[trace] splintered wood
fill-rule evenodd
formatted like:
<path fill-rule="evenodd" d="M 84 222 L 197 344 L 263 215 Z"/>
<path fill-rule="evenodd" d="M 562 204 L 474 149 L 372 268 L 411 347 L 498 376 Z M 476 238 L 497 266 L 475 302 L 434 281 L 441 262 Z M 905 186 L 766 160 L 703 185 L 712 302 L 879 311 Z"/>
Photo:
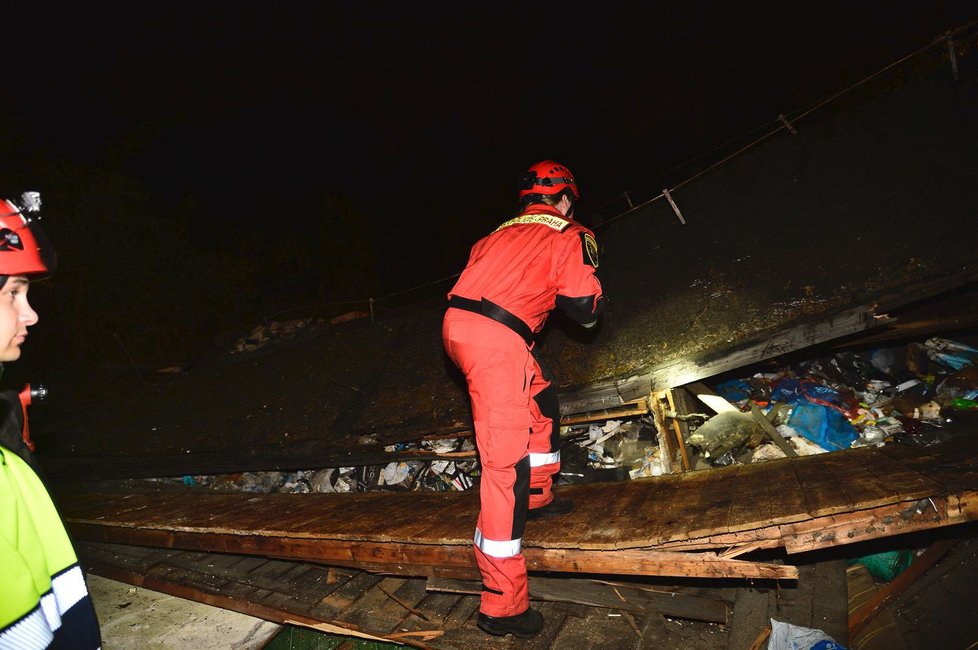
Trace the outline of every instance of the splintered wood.
<path fill-rule="evenodd" d="M 900 445 L 860 449 L 632 481 L 560 487 L 561 496 L 572 498 L 576 508 L 570 514 L 527 523 L 523 551 L 530 571 L 723 578 L 794 578 L 794 566 L 744 560 L 757 549 L 783 547 L 791 554 L 978 519 L 978 472 L 972 460 L 978 450 L 978 439 L 958 440 L 924 449 Z M 300 559 L 394 574 L 468 579 L 476 575 L 470 542 L 479 504 L 477 493 L 252 494 L 184 490 L 142 493 L 66 490 L 56 496 L 74 536 L 86 540 Z"/>

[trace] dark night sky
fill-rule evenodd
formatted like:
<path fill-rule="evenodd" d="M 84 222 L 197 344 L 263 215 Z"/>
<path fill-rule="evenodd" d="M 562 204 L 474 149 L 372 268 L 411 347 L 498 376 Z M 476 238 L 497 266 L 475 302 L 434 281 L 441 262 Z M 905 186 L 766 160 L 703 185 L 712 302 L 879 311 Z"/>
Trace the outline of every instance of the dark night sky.
<path fill-rule="evenodd" d="M 792 9 L 793 3 L 727 3 L 700 1 L 632 4 L 598 3 L 601 8 L 573 9 L 569 3 L 332 2 L 328 3 L 76 3 L 66 6 L 14 1 L 5 10 L 6 81 L 0 111 L 9 127 L 0 133 L 8 170 L 21 157 L 33 154 L 116 170 L 145 184 L 161 211 L 191 199 L 216 243 L 222 230 L 268 227 L 287 240 L 302 223 L 322 219 L 322 196 L 340 196 L 354 202 L 379 229 L 378 246 L 390 258 L 401 247 L 440 260 L 418 270 L 428 278 L 456 270 L 441 247 L 467 245 L 511 209 L 518 171 L 539 159 L 553 156 L 573 168 L 592 207 L 669 167 L 783 113 L 805 107 L 978 15 L 972 2 L 819 2 Z"/>

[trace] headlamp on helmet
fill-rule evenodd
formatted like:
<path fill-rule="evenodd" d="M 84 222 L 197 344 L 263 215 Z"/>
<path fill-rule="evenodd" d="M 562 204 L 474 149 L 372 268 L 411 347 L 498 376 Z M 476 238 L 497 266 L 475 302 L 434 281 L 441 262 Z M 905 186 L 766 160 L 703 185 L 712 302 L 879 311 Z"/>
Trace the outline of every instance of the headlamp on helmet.
<path fill-rule="evenodd" d="M 56 265 L 56 255 L 53 247 L 39 225 L 41 201 L 39 192 L 25 192 L 20 199 L 20 206 L 9 200 L 0 199 L 0 276 L 35 276 L 46 277 L 54 272 Z"/>

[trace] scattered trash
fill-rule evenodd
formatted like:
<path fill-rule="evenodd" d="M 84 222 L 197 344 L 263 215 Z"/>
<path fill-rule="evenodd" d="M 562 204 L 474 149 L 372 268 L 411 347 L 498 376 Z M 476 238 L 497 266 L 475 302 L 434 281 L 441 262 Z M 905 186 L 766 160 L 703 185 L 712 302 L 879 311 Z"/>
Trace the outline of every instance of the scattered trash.
<path fill-rule="evenodd" d="M 465 491 L 477 485 L 479 480 L 479 466 L 475 456 L 464 460 L 396 461 L 385 464 L 295 471 L 291 472 L 261 471 L 214 475 L 184 476 L 177 480 L 186 487 L 200 487 L 224 492 L 289 493 L 343 493 L 377 491 Z M 405 450 L 430 450 L 439 453 L 468 452 L 475 449 L 474 443 L 468 437 L 410 443 L 400 443 L 384 448 L 390 452 Z M 174 479 L 148 479 L 155 482 L 172 482 Z"/>
<path fill-rule="evenodd" d="M 688 436 L 686 441 L 713 466 L 780 458 L 763 437 L 752 433 L 747 413 L 756 404 L 799 455 L 837 451 L 851 447 L 876 446 L 897 442 L 925 446 L 948 440 L 956 429 L 966 433 L 978 420 L 978 347 L 934 336 L 923 343 L 911 343 L 903 347 L 881 348 L 864 353 L 840 352 L 827 357 L 809 360 L 776 373 L 759 373 L 747 378 L 726 379 L 716 385 L 716 392 L 741 411 L 716 414 Z"/>

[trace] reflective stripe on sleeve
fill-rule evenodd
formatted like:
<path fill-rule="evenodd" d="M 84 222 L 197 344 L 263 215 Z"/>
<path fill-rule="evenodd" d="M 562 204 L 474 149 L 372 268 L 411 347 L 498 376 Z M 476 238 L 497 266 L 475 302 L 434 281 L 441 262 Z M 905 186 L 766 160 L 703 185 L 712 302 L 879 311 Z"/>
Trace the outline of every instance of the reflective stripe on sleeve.
<path fill-rule="evenodd" d="M 529 453 L 531 467 L 536 467 L 558 463 L 560 462 L 560 451 L 550 453 Z"/>
<path fill-rule="evenodd" d="M 40 598 L 40 607 L 46 620 L 48 626 L 53 632 L 61 627 L 61 611 L 59 611 L 56 596 L 51 591 Z"/>
<path fill-rule="evenodd" d="M 500 558 L 513 557 L 519 554 L 521 550 L 521 539 L 509 540 L 501 541 L 488 539 L 484 537 L 481 531 L 477 528 L 475 532 L 474 543 L 482 552 L 489 556 Z"/>
<path fill-rule="evenodd" d="M 63 614 L 85 597 L 88 593 L 81 568 L 76 565 L 68 570 L 56 576 L 52 581 L 52 589 L 57 602 L 57 609 L 59 613 Z"/>
<path fill-rule="evenodd" d="M 0 633 L 0 650 L 31 650 L 36 649 L 40 650 L 48 647 L 54 641 L 54 635 L 40 606 L 33 610 L 26 616 Z"/>

